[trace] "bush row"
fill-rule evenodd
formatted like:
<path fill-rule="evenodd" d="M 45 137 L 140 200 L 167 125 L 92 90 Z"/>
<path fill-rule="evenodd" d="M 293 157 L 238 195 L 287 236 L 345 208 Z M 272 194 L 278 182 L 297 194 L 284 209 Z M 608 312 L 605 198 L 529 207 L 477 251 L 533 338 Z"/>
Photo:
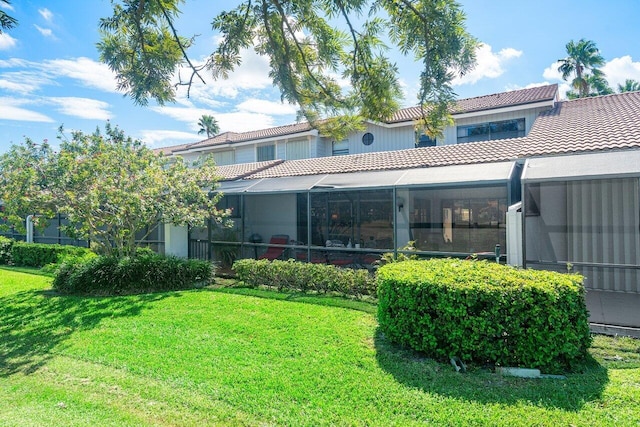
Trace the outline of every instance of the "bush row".
<path fill-rule="evenodd" d="M 18 266 L 41 268 L 46 265 L 59 263 L 69 257 L 82 257 L 89 253 L 93 253 L 90 249 L 81 247 L 53 244 L 48 244 L 28 243 L 20 241 L 16 241 L 0 236 L 0 264 L 10 264 Z"/>
<path fill-rule="evenodd" d="M 213 267 L 210 262 L 198 260 L 188 260 L 180 258 L 146 253 L 133 257 L 123 257 L 119 258 L 102 256 L 87 260 L 71 259 L 60 266 L 53 282 L 53 288 L 64 294 L 105 295 L 117 295 L 187 289 L 197 285 L 209 283 L 213 276 Z"/>
<path fill-rule="evenodd" d="M 571 368 L 585 357 L 591 341 L 581 276 L 544 271 L 522 270 L 487 262 L 444 259 L 433 259 L 426 261 L 410 261 L 386 265 L 378 270 L 378 319 L 381 329 L 389 339 L 439 359 L 457 356 L 464 360 L 480 363 L 494 363 L 504 366 L 518 366 L 541 369 L 547 372 L 556 372 Z"/>
<path fill-rule="evenodd" d="M 243 259 L 235 262 L 233 266 L 239 280 L 252 287 L 263 286 L 275 287 L 279 290 L 308 292 L 313 291 L 323 293 L 332 292 L 359 297 L 365 295 L 375 295 L 376 290 L 375 279 L 365 270 L 344 269 L 329 265 L 297 262 L 293 260 L 284 261 L 276 260 L 272 261 L 264 260 Z"/>

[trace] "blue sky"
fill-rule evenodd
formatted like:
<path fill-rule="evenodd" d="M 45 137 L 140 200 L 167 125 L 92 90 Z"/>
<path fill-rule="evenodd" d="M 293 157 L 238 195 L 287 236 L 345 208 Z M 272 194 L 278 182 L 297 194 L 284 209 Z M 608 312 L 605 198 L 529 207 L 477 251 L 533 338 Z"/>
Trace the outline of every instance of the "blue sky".
<path fill-rule="evenodd" d="M 95 45 L 99 41 L 98 20 L 112 12 L 109 0 L 13 0 L 7 12 L 19 20 L 18 27 L 0 36 L 0 153 L 7 151 L 11 143 L 21 143 L 25 136 L 37 141 L 48 140 L 55 143 L 58 126 L 90 132 L 109 120 L 151 147 L 158 147 L 197 141 L 203 138 L 197 134 L 197 119 L 205 113 L 216 117 L 223 131 L 247 131 L 295 122 L 295 107 L 281 102 L 267 75 L 266 60 L 246 51 L 244 65 L 226 81 L 207 80 L 207 85 L 195 85 L 188 100 L 184 89 L 179 91 L 177 103 L 161 107 L 151 103 L 146 107 L 137 106 L 129 99 L 116 91 L 115 79 L 107 67 L 99 62 Z M 557 72 L 555 62 L 566 55 L 565 43 L 582 38 L 594 40 L 608 64 L 603 68 L 612 87 L 628 78 L 640 81 L 640 27 L 636 24 L 640 11 L 640 0 L 629 0 L 465 0 L 460 2 L 467 15 L 467 29 L 483 43 L 478 53 L 478 65 L 474 71 L 454 84 L 458 97 L 472 97 L 548 83 L 561 83 L 561 94 L 567 89 Z M 210 29 L 211 20 L 223 6 L 236 4 L 235 0 L 187 0 L 178 26 L 184 35 L 199 35 L 190 56 L 200 59 L 215 47 L 217 36 Z M 420 65 L 407 58 L 396 57 L 406 93 L 405 105 L 414 105 Z"/>

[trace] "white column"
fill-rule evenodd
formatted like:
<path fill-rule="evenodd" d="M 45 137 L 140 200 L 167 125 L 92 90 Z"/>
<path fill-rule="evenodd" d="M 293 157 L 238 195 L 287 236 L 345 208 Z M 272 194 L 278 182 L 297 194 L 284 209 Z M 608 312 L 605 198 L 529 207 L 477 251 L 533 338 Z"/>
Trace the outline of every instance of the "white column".
<path fill-rule="evenodd" d="M 188 258 L 188 230 L 186 226 L 175 226 L 171 224 L 165 224 L 165 255 L 172 255 L 184 258 Z"/>

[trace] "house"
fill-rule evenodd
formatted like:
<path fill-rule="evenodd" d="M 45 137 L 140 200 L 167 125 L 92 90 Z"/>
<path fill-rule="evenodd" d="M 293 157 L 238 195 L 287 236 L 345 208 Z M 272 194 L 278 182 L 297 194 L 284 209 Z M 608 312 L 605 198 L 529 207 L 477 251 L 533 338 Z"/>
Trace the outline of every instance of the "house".
<path fill-rule="evenodd" d="M 640 115 L 640 92 L 560 102 L 556 84 L 457 101 L 452 113 L 455 122 L 435 141 L 414 132 L 413 121 L 421 114 L 417 107 L 400 110 L 386 123 L 367 123 L 365 131 L 351 134 L 345 141 L 331 141 L 304 123 L 242 133 L 224 133 L 200 142 L 161 149 L 166 154 L 192 158 L 209 153 L 218 160 L 223 207 L 232 209 L 240 257 L 254 257 L 264 252 L 272 235 L 287 236 L 289 244 L 283 245 L 282 257 L 341 265 L 366 266 L 385 252 L 399 251 L 411 240 L 421 255 L 466 257 L 475 254 L 494 257 L 498 249 L 503 260 L 522 267 L 581 272 L 586 276 L 587 300 L 593 324 L 640 328 Z M 215 257 L 216 238 L 215 231 L 165 227 L 165 251 L 182 255 Z"/>

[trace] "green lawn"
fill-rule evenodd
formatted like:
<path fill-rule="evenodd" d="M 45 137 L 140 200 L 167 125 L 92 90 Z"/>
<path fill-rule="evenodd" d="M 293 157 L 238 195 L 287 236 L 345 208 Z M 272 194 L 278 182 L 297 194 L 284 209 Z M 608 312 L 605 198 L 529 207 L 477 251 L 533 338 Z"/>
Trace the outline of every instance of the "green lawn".
<path fill-rule="evenodd" d="M 195 425 L 312 425 L 492 425 L 637 426 L 640 422 L 640 340 L 595 337 L 592 360 L 582 373 L 570 374 L 566 380 L 534 380 L 503 378 L 478 366 L 465 374 L 456 374 L 450 365 L 437 363 L 389 344 L 377 331 L 374 305 L 338 299 L 291 295 L 244 289 L 209 289 L 138 296 L 106 298 L 57 297 L 48 291 L 51 278 L 0 268 L 0 426 L 59 425 Z"/>

